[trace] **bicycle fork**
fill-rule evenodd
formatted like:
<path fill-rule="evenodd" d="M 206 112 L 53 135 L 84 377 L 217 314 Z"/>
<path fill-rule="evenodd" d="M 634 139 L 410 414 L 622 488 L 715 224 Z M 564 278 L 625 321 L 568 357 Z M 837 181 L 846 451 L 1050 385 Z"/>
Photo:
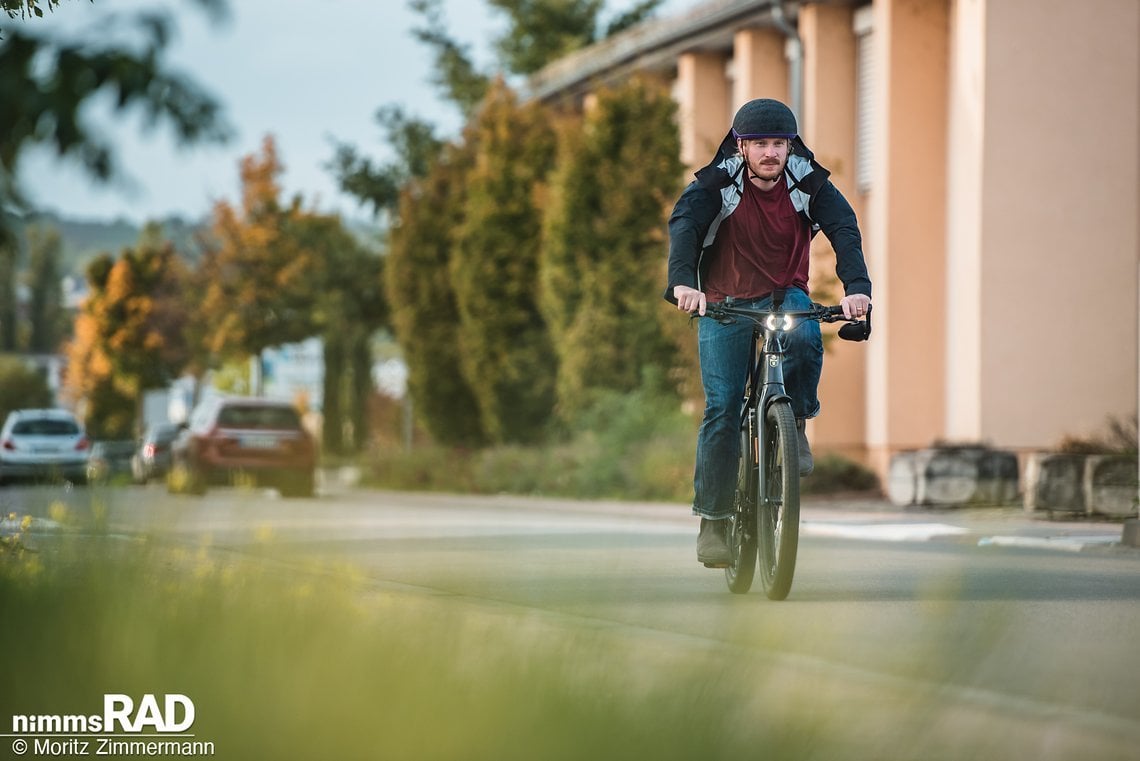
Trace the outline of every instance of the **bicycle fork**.
<path fill-rule="evenodd" d="M 759 396 L 753 408 L 753 413 L 755 429 L 750 437 L 755 442 L 757 470 L 757 505 L 760 510 L 771 508 L 767 481 L 769 474 L 767 470 L 768 454 L 767 449 L 769 437 L 767 433 L 768 426 L 767 413 L 769 406 L 776 401 L 791 401 L 784 388 L 783 361 L 785 353 L 781 330 L 771 329 L 764 332 L 753 345 L 759 345 L 763 340 L 763 346 L 759 360 L 754 362 L 754 380 L 752 386 Z"/>

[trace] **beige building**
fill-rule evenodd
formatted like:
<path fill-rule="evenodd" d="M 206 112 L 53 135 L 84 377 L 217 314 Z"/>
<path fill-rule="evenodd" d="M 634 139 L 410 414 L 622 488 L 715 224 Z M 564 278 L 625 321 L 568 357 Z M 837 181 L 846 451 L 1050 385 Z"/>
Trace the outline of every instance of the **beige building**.
<path fill-rule="evenodd" d="M 864 458 L 883 473 L 891 453 L 940 441 L 981 442 L 1022 452 L 1053 447 L 1064 437 L 1099 433 L 1111 417 L 1136 417 L 1137 406 L 1140 227 L 1140 0 L 875 0 L 871 2 L 779 2 L 775 0 L 713 0 L 679 16 L 653 21 L 550 65 L 531 80 L 532 95 L 547 100 L 585 99 L 591 89 L 641 71 L 671 78 L 679 109 L 683 161 L 693 169 L 708 162 L 740 103 L 759 96 L 787 101 L 799 118 L 801 133 L 858 213 L 874 289 L 874 336 L 869 344 L 838 344 L 828 356 L 821 393 L 824 413 L 811 425 L 815 446 Z M 813 251 L 814 273 L 828 274 L 830 250 L 821 235 Z"/>

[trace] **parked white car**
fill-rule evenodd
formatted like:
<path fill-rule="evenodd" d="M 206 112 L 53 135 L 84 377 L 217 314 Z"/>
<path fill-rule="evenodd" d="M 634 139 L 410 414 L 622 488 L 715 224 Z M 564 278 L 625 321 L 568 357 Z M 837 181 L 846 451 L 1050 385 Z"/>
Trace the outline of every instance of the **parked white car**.
<path fill-rule="evenodd" d="M 11 412 L 0 430 L 0 484 L 16 480 L 31 479 L 61 479 L 85 484 L 90 444 L 82 425 L 72 413 L 61 409 L 26 409 Z"/>

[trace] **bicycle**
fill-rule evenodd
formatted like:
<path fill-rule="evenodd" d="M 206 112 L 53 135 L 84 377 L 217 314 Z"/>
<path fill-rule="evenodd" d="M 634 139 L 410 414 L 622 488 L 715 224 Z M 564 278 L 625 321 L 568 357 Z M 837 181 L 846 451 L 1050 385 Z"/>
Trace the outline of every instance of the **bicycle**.
<path fill-rule="evenodd" d="M 870 310 L 864 320 L 843 317 L 842 307 L 813 304 L 809 310 L 782 311 L 783 291 L 774 292 L 771 309 L 737 306 L 733 298 L 707 306 L 705 316 L 726 324 L 742 319 L 754 322 L 749 375 L 742 403 L 741 426 L 741 448 L 733 515 L 729 518 L 728 533 L 731 561 L 725 572 L 727 584 L 732 593 L 745 594 L 751 589 L 758 559 L 763 589 L 770 600 L 786 600 L 792 584 L 798 547 L 799 523 L 799 438 L 790 398 L 785 391 L 783 374 L 784 334 L 800 320 L 816 320 L 822 323 L 845 322 L 838 333 L 843 340 L 867 341 L 871 333 Z"/>

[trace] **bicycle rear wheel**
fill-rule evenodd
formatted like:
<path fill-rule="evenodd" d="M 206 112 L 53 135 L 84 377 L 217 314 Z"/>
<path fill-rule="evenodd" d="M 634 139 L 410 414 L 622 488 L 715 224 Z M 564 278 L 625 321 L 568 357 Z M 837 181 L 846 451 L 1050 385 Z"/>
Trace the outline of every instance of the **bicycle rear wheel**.
<path fill-rule="evenodd" d="M 762 487 L 757 490 L 757 521 L 758 551 L 762 582 L 767 598 L 774 600 L 786 599 L 792 584 L 798 547 L 799 515 L 799 467 L 798 436 L 790 404 L 785 401 L 778 401 L 769 406 L 766 415 L 764 477 Z"/>
<path fill-rule="evenodd" d="M 752 586 L 757 558 L 755 494 L 756 494 L 758 441 L 756 437 L 755 410 L 750 410 L 747 423 L 742 429 L 737 484 L 734 501 L 734 511 L 728 525 L 728 540 L 731 556 L 731 564 L 724 570 L 729 591 L 739 594 L 747 593 Z"/>

